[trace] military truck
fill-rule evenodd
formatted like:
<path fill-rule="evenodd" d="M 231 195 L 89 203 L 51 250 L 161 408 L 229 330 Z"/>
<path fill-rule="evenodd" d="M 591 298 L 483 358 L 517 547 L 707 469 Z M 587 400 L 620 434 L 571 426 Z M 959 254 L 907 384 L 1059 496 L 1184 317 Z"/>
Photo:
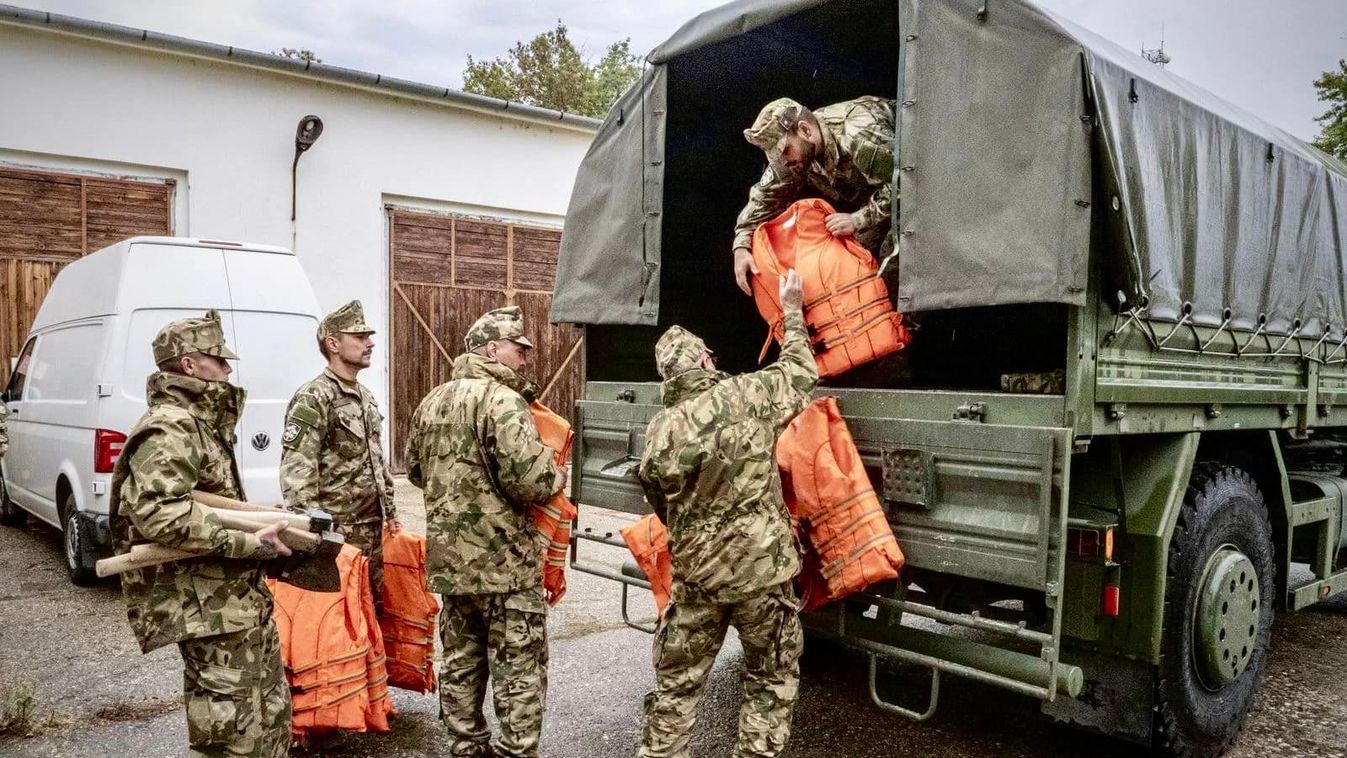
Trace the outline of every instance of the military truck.
<path fill-rule="evenodd" d="M 897 252 L 891 295 L 918 325 L 902 381 L 838 377 L 818 391 L 838 397 L 908 561 L 901 579 L 807 616 L 807 627 L 870 655 L 870 691 L 880 706 L 917 720 L 935 712 L 941 675 L 965 677 L 1038 699 L 1053 718 L 1186 755 L 1217 755 L 1232 745 L 1265 671 L 1274 609 L 1296 612 L 1347 588 L 1347 331 L 1347 167 L 1258 118 L 1025 0 L 742 0 L 697 16 L 650 55 L 643 75 L 608 115 L 579 171 L 565 226 L 551 319 L 585 329 L 573 488 L 580 503 L 637 513 L 645 510 L 632 468 L 660 399 L 651 346 L 675 322 L 703 335 L 729 371 L 752 370 L 767 327 L 731 281 L 731 227 L 765 160 L 741 135 L 764 103 L 785 95 L 815 107 L 870 93 L 896 99 L 899 127 L 894 146 Z M 900 705 L 878 697 L 882 660 L 908 662 L 931 670 L 930 702 Z M 628 587 L 641 579 L 605 572 Z"/>

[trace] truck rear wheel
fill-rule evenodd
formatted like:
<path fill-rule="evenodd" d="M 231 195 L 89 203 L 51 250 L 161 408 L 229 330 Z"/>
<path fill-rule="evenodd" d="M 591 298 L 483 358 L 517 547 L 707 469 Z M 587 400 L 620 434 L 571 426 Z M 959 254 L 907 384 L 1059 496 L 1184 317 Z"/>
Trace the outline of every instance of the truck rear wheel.
<path fill-rule="evenodd" d="M 1263 677 L 1270 634 L 1274 593 L 1274 552 L 1271 526 L 1261 492 L 1247 472 L 1232 466 L 1204 461 L 1195 466 L 1169 548 L 1161 654 L 1157 687 L 1157 743 L 1175 756 L 1218 756 L 1227 751 L 1236 739 Z"/>

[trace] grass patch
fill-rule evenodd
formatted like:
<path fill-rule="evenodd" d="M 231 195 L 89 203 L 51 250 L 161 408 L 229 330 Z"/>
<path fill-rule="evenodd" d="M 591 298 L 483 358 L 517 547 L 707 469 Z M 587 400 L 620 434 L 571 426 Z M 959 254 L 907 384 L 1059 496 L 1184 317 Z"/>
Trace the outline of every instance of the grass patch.
<path fill-rule="evenodd" d="M 0 740 L 8 738 L 33 737 L 49 730 L 63 727 L 71 723 L 72 719 L 66 715 L 54 712 L 42 712 L 39 707 L 35 685 L 30 681 L 21 681 L 16 684 L 0 688 Z"/>

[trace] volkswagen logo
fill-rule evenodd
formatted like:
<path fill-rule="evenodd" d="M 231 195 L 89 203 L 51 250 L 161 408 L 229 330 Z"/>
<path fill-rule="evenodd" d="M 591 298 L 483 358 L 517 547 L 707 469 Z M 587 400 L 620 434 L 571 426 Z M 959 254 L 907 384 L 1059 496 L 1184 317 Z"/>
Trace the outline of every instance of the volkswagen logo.
<path fill-rule="evenodd" d="M 251 437 L 251 444 L 254 449 L 258 451 L 263 451 L 270 445 L 270 437 L 264 433 L 260 432 Z"/>

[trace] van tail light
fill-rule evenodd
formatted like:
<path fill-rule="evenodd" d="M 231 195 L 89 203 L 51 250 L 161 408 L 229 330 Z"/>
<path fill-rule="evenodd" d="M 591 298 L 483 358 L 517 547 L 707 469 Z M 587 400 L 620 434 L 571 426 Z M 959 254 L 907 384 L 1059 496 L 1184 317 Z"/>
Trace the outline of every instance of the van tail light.
<path fill-rule="evenodd" d="M 94 473 L 112 473 L 116 462 L 122 451 L 123 446 L 127 439 L 126 435 L 112 430 L 99 429 L 95 431 Z"/>

